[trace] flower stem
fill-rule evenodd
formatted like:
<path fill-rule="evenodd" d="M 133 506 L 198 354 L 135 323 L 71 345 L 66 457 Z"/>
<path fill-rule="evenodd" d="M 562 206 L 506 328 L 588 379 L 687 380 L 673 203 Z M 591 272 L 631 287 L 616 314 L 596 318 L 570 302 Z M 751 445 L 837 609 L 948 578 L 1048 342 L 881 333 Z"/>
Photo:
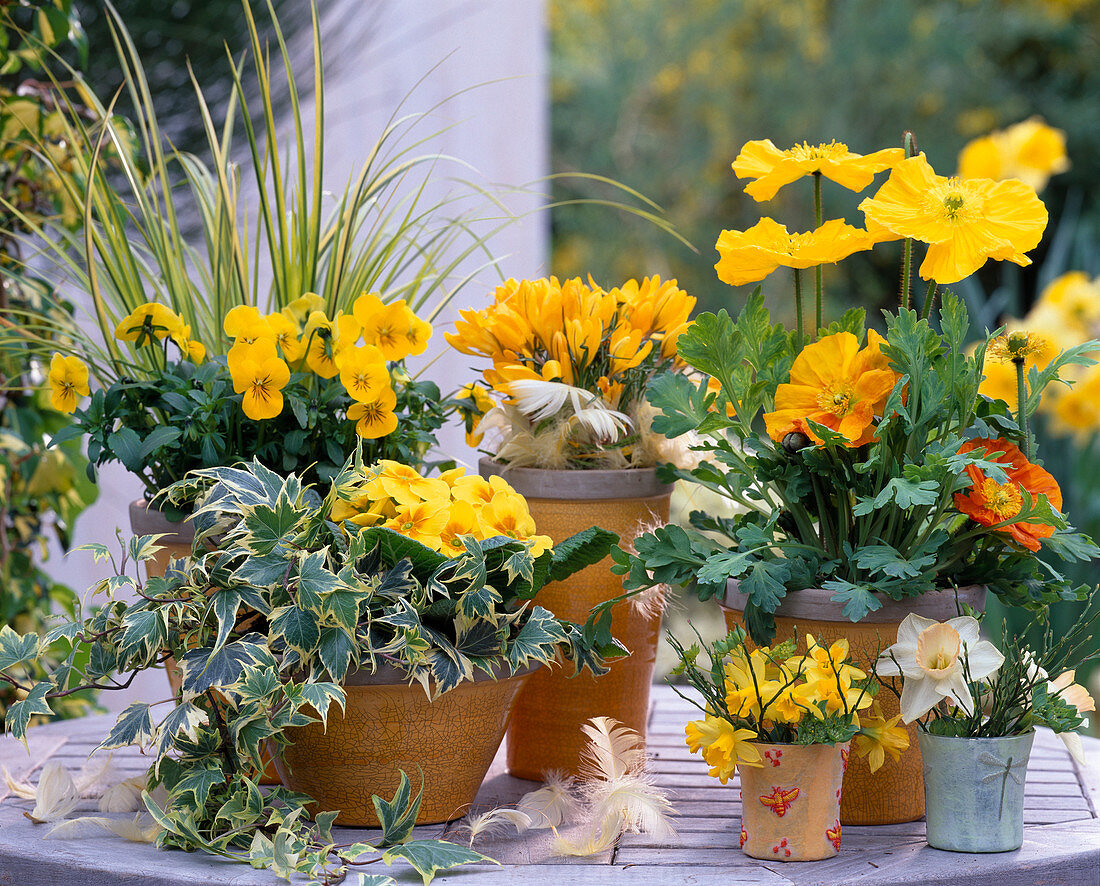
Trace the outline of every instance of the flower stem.
<path fill-rule="evenodd" d="M 921 317 L 926 320 L 930 317 L 932 306 L 935 300 L 937 292 L 937 284 L 934 280 L 930 281 L 926 296 L 922 309 Z"/>
<path fill-rule="evenodd" d="M 818 264 L 815 268 L 816 298 L 815 308 L 816 306 L 815 323 L 813 337 L 816 341 L 818 331 L 823 327 L 822 304 L 823 298 L 822 265 Z M 820 228 L 823 221 L 822 198 L 822 189 L 821 182 L 822 174 L 818 169 L 813 172 L 814 186 L 815 228 Z"/>
<path fill-rule="evenodd" d="M 1024 367 L 1025 361 L 1021 358 L 1017 358 L 1012 360 L 1016 368 L 1018 408 L 1017 413 L 1017 422 L 1020 428 L 1024 442 L 1024 455 L 1030 463 L 1032 457 L 1032 446 L 1027 411 L 1027 390 L 1025 382 Z"/>
<path fill-rule="evenodd" d="M 910 288 L 911 278 L 912 238 L 906 238 L 904 241 L 899 301 L 901 309 L 909 309 L 911 294 Z"/>
<path fill-rule="evenodd" d="M 794 272 L 795 295 L 797 326 L 797 337 L 796 344 L 799 351 L 803 349 L 804 337 L 803 304 L 802 293 L 801 270 L 795 267 Z"/>

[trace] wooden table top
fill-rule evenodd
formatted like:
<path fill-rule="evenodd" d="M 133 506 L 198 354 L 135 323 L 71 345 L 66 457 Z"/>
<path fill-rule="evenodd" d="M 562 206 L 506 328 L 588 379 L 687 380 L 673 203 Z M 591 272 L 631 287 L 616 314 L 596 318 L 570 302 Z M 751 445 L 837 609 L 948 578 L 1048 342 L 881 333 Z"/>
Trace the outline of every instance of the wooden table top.
<path fill-rule="evenodd" d="M 496 835 L 474 847 L 499 861 L 501 866 L 467 866 L 439 876 L 435 882 L 479 886 L 557 882 L 576 884 L 764 884 L 782 886 L 814 884 L 950 884 L 954 886 L 1022 886 L 1026 884 L 1100 886 L 1100 740 L 1084 739 L 1090 766 L 1079 769 L 1053 734 L 1041 730 L 1035 742 L 1026 781 L 1024 845 L 1016 852 L 987 855 L 958 854 L 931 849 L 924 841 L 924 822 L 877 827 L 845 827 L 840 854 L 831 860 L 808 863 L 763 862 L 745 857 L 738 848 L 740 808 L 736 779 L 724 787 L 708 776 L 700 758 L 691 756 L 683 740 L 683 725 L 696 711 L 666 687 L 655 687 L 649 746 L 655 782 L 668 789 L 677 810 L 677 836 L 662 842 L 646 836 L 626 835 L 617 848 L 586 859 L 554 857 L 550 850 L 550 832 Z M 33 825 L 23 814 L 32 804 L 9 797 L 0 801 L 0 883 L 4 886 L 122 886 L 195 886 L 199 884 L 255 885 L 283 883 L 272 874 L 196 854 L 169 852 L 107 836 L 78 840 L 42 840 L 46 827 Z M 99 716 L 35 727 L 29 734 L 30 756 L 11 737 L 0 738 L 0 761 L 17 776 L 52 758 L 76 772 L 113 722 L 113 716 Z M 514 802 L 535 785 L 506 775 L 501 752 L 478 796 L 478 811 Z M 113 762 L 123 778 L 145 771 L 146 761 L 134 748 L 115 753 Z M 400 884 L 421 882 L 409 867 L 387 869 L 380 864 L 366 870 L 394 875 Z M 417 837 L 446 835 L 445 827 L 417 828 Z M 370 833 L 346 829 L 339 839 L 370 838 Z M 100 814 L 89 800 L 75 814 Z"/>

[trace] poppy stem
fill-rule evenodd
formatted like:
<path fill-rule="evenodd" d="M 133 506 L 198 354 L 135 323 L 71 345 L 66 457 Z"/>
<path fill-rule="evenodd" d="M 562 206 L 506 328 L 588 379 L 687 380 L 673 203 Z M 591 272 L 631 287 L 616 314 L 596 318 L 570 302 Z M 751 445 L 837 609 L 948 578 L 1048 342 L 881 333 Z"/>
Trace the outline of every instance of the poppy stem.
<path fill-rule="evenodd" d="M 900 309 L 909 309 L 911 293 L 910 291 L 911 275 L 912 239 L 907 237 L 904 241 L 902 267 L 900 289 Z"/>
<path fill-rule="evenodd" d="M 816 341 L 818 332 L 823 326 L 822 304 L 823 298 L 823 275 L 822 265 L 818 264 L 815 268 L 816 296 L 816 311 L 813 337 Z M 821 173 L 818 169 L 813 172 L 814 186 L 815 229 L 820 229 L 823 220 Z"/>
<path fill-rule="evenodd" d="M 1018 400 L 1017 421 L 1024 440 L 1024 453 L 1028 461 L 1032 461 L 1032 444 L 1027 412 L 1027 391 L 1024 372 L 1024 359 L 1016 358 L 1012 361 L 1015 366 L 1017 378 L 1017 396 Z"/>
<path fill-rule="evenodd" d="M 929 319 L 936 296 L 937 292 L 937 284 L 933 279 L 929 285 L 922 309 L 921 315 L 922 319 Z"/>
<path fill-rule="evenodd" d="M 797 333 L 797 347 L 800 352 L 803 346 L 804 339 L 803 303 L 802 294 L 801 269 L 794 268 L 795 301 L 796 305 Z"/>

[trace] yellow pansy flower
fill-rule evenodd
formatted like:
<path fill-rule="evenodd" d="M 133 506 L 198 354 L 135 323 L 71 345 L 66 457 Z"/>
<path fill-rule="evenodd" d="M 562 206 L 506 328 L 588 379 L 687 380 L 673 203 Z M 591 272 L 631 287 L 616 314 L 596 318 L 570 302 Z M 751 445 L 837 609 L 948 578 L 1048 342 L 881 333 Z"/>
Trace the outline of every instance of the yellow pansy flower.
<path fill-rule="evenodd" d="M 732 166 L 737 177 L 756 179 L 745 187 L 745 192 L 756 201 L 770 200 L 785 185 L 816 172 L 850 190 L 858 192 L 870 185 L 877 173 L 894 166 L 904 158 L 904 151 L 899 148 L 881 150 L 869 155 L 861 155 L 850 152 L 845 144 L 836 142 L 814 145 L 802 143 L 784 151 L 780 150 L 768 139 L 751 141 L 745 144 Z"/>
<path fill-rule="evenodd" d="M 322 311 L 325 304 L 323 297 L 311 292 L 307 292 L 287 304 L 280 312 L 299 327 L 306 322 L 307 318 L 315 311 Z"/>
<path fill-rule="evenodd" d="M 47 378 L 50 391 L 50 404 L 53 409 L 66 414 L 73 414 L 81 398 L 90 395 L 88 367 L 76 356 L 66 356 L 59 353 L 53 353 Z"/>
<path fill-rule="evenodd" d="M 317 310 L 309 315 L 303 335 L 306 342 L 306 362 L 311 371 L 323 378 L 333 378 L 339 373 L 337 358 L 341 353 L 354 347 L 360 336 L 361 328 L 353 316 L 341 312 L 333 323 L 326 315 Z"/>
<path fill-rule="evenodd" d="M 171 338 L 180 350 L 182 356 L 186 356 L 196 364 L 200 364 L 205 360 L 206 350 L 204 345 L 191 339 L 191 326 L 180 322 L 170 333 Z"/>
<path fill-rule="evenodd" d="M 293 365 L 300 360 L 304 352 L 304 347 L 298 337 L 299 331 L 299 325 L 284 313 L 271 313 L 264 318 L 270 330 L 271 335 L 284 360 Z"/>
<path fill-rule="evenodd" d="M 373 346 L 367 345 L 348 349 L 342 352 L 337 359 L 341 383 L 354 400 L 364 403 L 373 402 L 384 388 L 392 387 L 390 375 L 381 352 Z"/>
<path fill-rule="evenodd" d="M 364 341 L 379 348 L 387 360 L 394 361 L 402 359 L 412 352 L 413 344 L 407 335 L 415 318 L 405 301 L 401 300 L 386 304 L 373 304 L 377 296 L 361 296 L 356 303 L 356 308 L 361 304 L 368 307 L 356 312 L 356 319 L 362 324 Z M 418 327 L 418 333 L 423 339 L 416 344 L 421 354 L 426 346 L 428 334 Z"/>
<path fill-rule="evenodd" d="M 870 231 L 886 230 L 899 237 L 913 238 L 930 245 L 920 268 L 920 277 L 942 284 L 954 283 L 977 271 L 989 259 L 1011 261 L 1024 267 L 1032 263 L 1025 253 L 1039 244 L 1047 223 L 1047 210 L 1031 188 L 1016 180 L 997 182 L 991 180 L 950 178 L 937 175 L 922 154 L 902 161 L 875 195 L 862 201 L 859 208 L 865 213 Z"/>
<path fill-rule="evenodd" d="M 161 340 L 170 335 L 172 331 L 178 328 L 182 322 L 178 316 L 166 306 L 155 302 L 150 302 L 137 307 L 117 325 L 114 331 L 114 338 L 124 341 L 135 342 L 140 346 L 155 340 Z"/>
<path fill-rule="evenodd" d="M 271 340 L 264 338 L 250 344 L 242 341 L 232 347 L 226 357 L 235 392 L 243 394 L 242 408 L 246 416 L 254 420 L 263 420 L 277 417 L 283 409 L 284 399 L 281 391 L 289 383 L 290 371 L 286 363 L 277 355 L 274 344 Z"/>
<path fill-rule="evenodd" d="M 275 339 L 275 334 L 267 318 L 262 315 L 256 307 L 249 305 L 238 305 L 230 310 L 226 315 L 223 321 L 223 329 L 226 335 L 238 342 L 253 343 L 262 339 Z"/>
<path fill-rule="evenodd" d="M 357 435 L 365 439 L 376 439 L 387 436 L 397 428 L 398 420 L 394 410 L 396 406 L 396 395 L 390 386 L 380 390 L 375 398 L 368 402 L 355 402 L 348 409 L 348 419 L 356 422 Z"/>

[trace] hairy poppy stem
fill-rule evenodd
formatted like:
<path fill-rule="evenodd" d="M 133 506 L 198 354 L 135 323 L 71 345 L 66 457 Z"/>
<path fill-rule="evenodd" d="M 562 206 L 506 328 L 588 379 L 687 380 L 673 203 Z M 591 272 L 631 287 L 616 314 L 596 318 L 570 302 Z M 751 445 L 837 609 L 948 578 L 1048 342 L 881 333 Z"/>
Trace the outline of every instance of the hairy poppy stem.
<path fill-rule="evenodd" d="M 802 295 L 801 269 L 795 268 L 794 273 L 795 296 L 797 325 L 797 347 L 800 352 L 804 342 L 803 302 Z"/>
<path fill-rule="evenodd" d="M 912 238 L 906 238 L 903 247 L 903 256 L 900 289 L 900 309 L 909 309 L 911 294 L 910 290 L 911 276 Z"/>
<path fill-rule="evenodd" d="M 921 317 L 924 319 L 929 319 L 931 314 L 932 307 L 935 301 L 937 290 L 937 284 L 934 280 L 930 282 L 922 309 Z"/>
<path fill-rule="evenodd" d="M 1027 414 L 1027 390 L 1025 382 L 1024 365 L 1026 361 L 1022 358 L 1014 358 L 1012 362 L 1015 366 L 1017 378 L 1017 396 L 1018 400 L 1017 421 L 1023 437 L 1024 445 L 1024 453 L 1028 461 L 1032 461 L 1032 443 Z"/>
<path fill-rule="evenodd" d="M 823 325 L 822 303 L 823 299 L 823 275 L 822 265 L 818 264 L 815 268 L 816 296 L 816 303 L 815 324 L 812 338 L 816 340 L 819 331 Z M 821 182 L 822 174 L 818 169 L 813 173 L 814 185 L 815 229 L 820 229 L 823 220 L 822 199 L 822 187 Z"/>

